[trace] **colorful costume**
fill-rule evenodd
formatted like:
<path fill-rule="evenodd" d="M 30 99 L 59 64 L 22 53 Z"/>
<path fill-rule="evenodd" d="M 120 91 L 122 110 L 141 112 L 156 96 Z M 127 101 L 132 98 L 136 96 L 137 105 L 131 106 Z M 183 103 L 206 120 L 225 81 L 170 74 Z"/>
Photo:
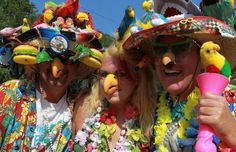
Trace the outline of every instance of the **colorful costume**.
<path fill-rule="evenodd" d="M 67 0 L 65 4 L 59 5 L 52 3 L 47 3 L 42 14 L 34 24 L 32 28 L 22 30 L 23 33 L 3 33 L 4 40 L 3 44 L 0 48 L 1 52 L 0 57 L 0 63 L 15 71 L 20 75 L 22 79 L 14 80 L 4 83 L 0 87 L 0 151 L 68 151 L 68 142 L 71 137 L 71 132 L 72 102 L 75 98 L 67 88 L 62 98 L 55 104 L 46 100 L 44 95 L 46 88 L 42 88 L 37 72 L 41 72 L 36 65 L 45 62 L 51 62 L 50 66 L 52 79 L 59 79 L 63 72 L 64 67 L 73 64 L 78 64 L 78 69 L 79 73 L 78 78 L 83 79 L 87 77 L 101 66 L 102 50 L 103 48 L 98 39 L 97 33 L 94 28 L 84 29 L 76 24 L 76 19 L 77 11 L 79 7 L 78 0 Z M 35 88 L 39 86 L 39 90 Z"/>
<path fill-rule="evenodd" d="M 32 147 L 32 141 L 35 131 L 37 119 L 36 112 L 36 102 L 35 104 L 36 96 L 36 90 L 35 86 L 34 81 L 30 81 L 25 79 L 23 80 L 15 80 L 9 81 L 1 85 L 0 90 L 0 110 L 1 108 L 0 119 L 1 123 L 0 126 L 1 130 L 0 145 L 2 151 L 31 151 L 35 149 L 35 147 Z M 68 142 L 71 136 L 71 121 L 68 121 L 62 124 L 61 136 L 49 136 L 45 137 L 44 141 L 37 146 L 37 151 L 45 151 L 46 147 L 50 147 L 50 138 L 55 138 L 53 143 L 56 143 L 56 151 L 68 151 Z M 71 106 L 73 106 L 72 101 L 72 95 L 67 101 Z M 57 126 L 54 126 L 55 130 Z"/>
<path fill-rule="evenodd" d="M 167 19 L 168 23 L 157 24 L 151 24 L 148 29 L 139 30 L 135 33 L 129 32 L 132 34 L 128 38 L 125 36 L 122 42 L 122 46 L 129 62 L 135 67 L 142 63 L 144 58 L 151 58 L 155 57 L 160 48 L 164 48 L 166 52 L 171 47 L 175 45 L 178 47 L 176 43 L 159 43 L 158 38 L 160 36 L 171 36 L 183 38 L 191 41 L 195 41 L 199 44 L 202 44 L 208 41 L 212 41 L 220 46 L 222 51 L 221 52 L 233 67 L 236 62 L 236 54 L 235 31 L 228 25 L 226 23 L 233 25 L 223 18 L 219 17 L 220 20 L 207 16 L 201 16 L 203 14 L 197 6 L 190 1 L 167 0 L 169 1 L 158 0 L 154 1 L 156 13 L 160 13 Z M 157 107 L 156 111 L 155 124 L 153 128 L 153 132 L 154 136 L 153 141 L 153 147 L 150 147 L 151 151 L 166 152 L 189 151 L 187 152 L 195 151 L 195 146 L 198 133 L 198 128 L 199 126 L 196 119 L 196 112 L 195 107 L 200 96 L 199 88 L 195 88 L 188 96 L 185 102 L 180 101 L 176 102 L 176 99 L 172 99 L 165 91 L 159 94 L 159 98 L 157 102 Z M 230 84 L 230 89 L 224 92 L 226 98 L 229 103 L 229 108 L 234 116 L 236 108 L 234 102 L 235 94 L 235 87 Z M 225 148 L 224 143 L 220 142 L 218 138 L 214 136 L 214 142 L 218 147 L 220 149 Z M 150 22 L 153 23 L 155 16 L 152 16 Z M 170 54 L 168 57 L 172 61 Z M 166 65 L 163 60 L 162 61 L 164 65 Z M 230 5 L 226 5 L 228 6 L 232 9 Z M 207 9 L 209 13 L 211 10 Z M 220 12 L 222 10 L 216 10 Z"/>

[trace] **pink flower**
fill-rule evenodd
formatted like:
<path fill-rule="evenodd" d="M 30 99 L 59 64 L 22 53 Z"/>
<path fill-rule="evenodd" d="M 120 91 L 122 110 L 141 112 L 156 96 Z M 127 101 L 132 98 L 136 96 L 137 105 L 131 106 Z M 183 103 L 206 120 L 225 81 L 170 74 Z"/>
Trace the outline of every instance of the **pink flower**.
<path fill-rule="evenodd" d="M 87 148 L 87 152 L 92 152 L 93 149 L 92 146 L 88 146 Z"/>

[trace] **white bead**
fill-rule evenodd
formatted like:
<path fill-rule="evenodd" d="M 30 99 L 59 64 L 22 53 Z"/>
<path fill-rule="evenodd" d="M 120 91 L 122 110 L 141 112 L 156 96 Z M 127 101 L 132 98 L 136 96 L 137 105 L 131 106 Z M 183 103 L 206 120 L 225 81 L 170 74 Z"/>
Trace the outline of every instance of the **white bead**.
<path fill-rule="evenodd" d="M 126 131 L 127 130 L 122 129 L 124 130 L 121 130 L 121 134 L 122 136 L 125 135 Z"/>

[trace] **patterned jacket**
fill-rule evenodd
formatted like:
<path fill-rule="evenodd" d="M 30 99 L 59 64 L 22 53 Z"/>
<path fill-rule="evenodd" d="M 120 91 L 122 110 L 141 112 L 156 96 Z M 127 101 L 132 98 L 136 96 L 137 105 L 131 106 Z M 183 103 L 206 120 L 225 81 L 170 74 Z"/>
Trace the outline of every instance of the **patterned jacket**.
<path fill-rule="evenodd" d="M 37 120 L 36 115 L 36 105 L 35 101 L 36 97 L 36 92 L 35 85 L 34 81 L 18 80 L 13 80 L 3 83 L 0 87 L 0 151 L 32 151 L 31 145 Z M 60 142 L 57 147 L 57 151 L 67 151 L 68 147 L 68 142 L 71 137 L 71 122 L 69 121 L 62 126 L 62 134 L 59 136 L 57 136 L 54 142 Z M 45 151 L 51 143 L 49 141 L 48 144 L 41 145 L 40 144 L 36 151 Z"/>

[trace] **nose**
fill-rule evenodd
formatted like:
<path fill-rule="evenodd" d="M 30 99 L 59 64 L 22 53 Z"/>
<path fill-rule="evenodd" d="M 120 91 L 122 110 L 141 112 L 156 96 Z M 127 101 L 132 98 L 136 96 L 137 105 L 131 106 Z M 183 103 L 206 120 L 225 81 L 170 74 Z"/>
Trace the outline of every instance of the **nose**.
<path fill-rule="evenodd" d="M 52 73 L 54 78 L 58 78 L 62 75 L 64 67 L 64 65 L 59 58 L 54 58 L 52 62 L 51 67 Z"/>
<path fill-rule="evenodd" d="M 114 93 L 118 88 L 118 83 L 117 76 L 113 74 L 109 74 L 105 77 L 104 84 L 104 89 L 105 93 L 108 93 L 110 95 Z"/>
<path fill-rule="evenodd" d="M 168 51 L 167 52 L 163 54 L 162 58 L 162 62 L 164 66 L 169 66 L 167 65 L 175 64 L 175 54 L 170 50 L 172 49 L 168 49 Z"/>

